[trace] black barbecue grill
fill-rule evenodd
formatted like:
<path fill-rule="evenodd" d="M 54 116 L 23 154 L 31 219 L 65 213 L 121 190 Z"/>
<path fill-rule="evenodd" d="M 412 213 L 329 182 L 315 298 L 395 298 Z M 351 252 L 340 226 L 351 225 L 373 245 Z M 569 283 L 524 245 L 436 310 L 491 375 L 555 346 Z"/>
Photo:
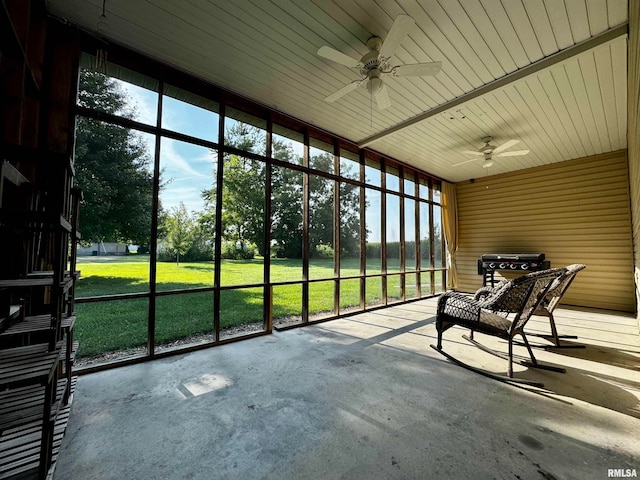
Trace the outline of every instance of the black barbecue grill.
<path fill-rule="evenodd" d="M 478 274 L 483 276 L 483 286 L 490 284 L 491 288 L 495 285 L 494 275 L 495 271 L 500 270 L 505 270 L 526 272 L 543 270 L 550 268 L 550 262 L 545 259 L 545 253 L 524 253 L 522 254 L 483 254 L 477 262 Z"/>

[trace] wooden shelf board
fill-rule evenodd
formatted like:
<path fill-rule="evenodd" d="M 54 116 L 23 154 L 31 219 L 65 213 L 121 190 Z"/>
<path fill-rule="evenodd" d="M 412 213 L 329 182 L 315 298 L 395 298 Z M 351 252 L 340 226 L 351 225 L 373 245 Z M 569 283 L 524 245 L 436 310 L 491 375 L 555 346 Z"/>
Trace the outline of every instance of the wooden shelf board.
<path fill-rule="evenodd" d="M 4 431 L 18 426 L 40 421 L 42 420 L 43 412 L 43 404 L 45 388 L 41 386 L 29 386 L 0 393 L 0 431 Z"/>
<path fill-rule="evenodd" d="M 20 313 L 20 305 L 9 305 L 9 312 L 8 316 L 4 317 L 0 317 L 0 329 L 5 328 L 6 325 L 10 325 L 12 321 L 19 317 Z"/>
<path fill-rule="evenodd" d="M 47 286 L 53 286 L 52 278 L 35 278 L 8 279 L 0 280 L 0 288 L 5 287 L 24 287 Z"/>
<path fill-rule="evenodd" d="M 0 334 L 0 338 L 10 336 L 44 332 L 51 330 L 51 315 L 47 314 L 41 314 L 43 315 L 27 316 L 23 320 L 13 324 Z"/>
<path fill-rule="evenodd" d="M 3 208 L 0 212 L 0 220 L 6 224 L 3 228 L 12 227 L 20 227 L 25 229 L 38 231 L 47 230 L 63 229 L 67 233 L 71 233 L 71 224 L 62 216 L 56 216 L 52 217 L 51 214 L 23 209 L 19 209 Z"/>
<path fill-rule="evenodd" d="M 74 328 L 75 323 L 76 319 L 76 315 L 72 314 L 63 318 L 61 322 L 61 328 L 64 329 L 69 330 Z"/>
<path fill-rule="evenodd" d="M 34 424 L 40 425 L 42 421 L 44 412 L 45 387 L 37 386 L 28 386 L 0 393 L 0 431 L 2 432 L 25 425 Z M 51 409 L 51 420 L 55 421 L 60 409 L 67 386 L 67 378 L 60 378 L 56 386 L 56 394 L 54 402 Z"/>
<path fill-rule="evenodd" d="M 33 422 L 27 425 L 4 432 L 0 440 L 0 479 L 15 477 L 19 475 L 21 479 L 37 478 L 42 431 L 41 423 Z M 60 408 L 54 426 L 54 435 L 52 453 L 52 463 L 47 478 L 53 478 L 53 473 L 55 469 L 55 462 L 58 457 L 62 441 L 68 422 L 71 405 L 71 401 L 66 405 Z M 73 377 L 71 384 L 71 399 L 77 383 L 77 377 Z"/>
<path fill-rule="evenodd" d="M 7 387 L 24 385 L 30 382 L 44 384 L 51 378 L 57 367 L 62 346 L 61 342 L 54 351 L 48 352 L 46 344 L 31 345 L 26 347 L 9 348 L 0 350 L 0 387 Z"/>
<path fill-rule="evenodd" d="M 6 160 L 2 162 L 1 171 L 0 173 L 3 178 L 11 182 L 14 186 L 19 186 L 26 183 L 29 183 L 29 181 L 17 168 L 7 161 Z"/>

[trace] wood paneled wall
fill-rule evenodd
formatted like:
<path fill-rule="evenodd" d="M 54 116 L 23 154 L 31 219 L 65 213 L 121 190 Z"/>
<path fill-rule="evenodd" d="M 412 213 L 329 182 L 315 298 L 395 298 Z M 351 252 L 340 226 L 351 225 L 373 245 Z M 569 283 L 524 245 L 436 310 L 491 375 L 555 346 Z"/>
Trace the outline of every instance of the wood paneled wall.
<path fill-rule="evenodd" d="M 477 273 L 477 260 L 483 253 L 544 253 L 553 266 L 563 266 L 573 263 L 584 263 L 588 268 L 579 274 L 564 299 L 564 304 L 628 311 L 635 311 L 632 240 L 627 157 L 625 149 L 613 153 L 583 158 L 545 166 L 458 183 L 459 247 L 457 254 L 459 278 L 458 290 L 471 292 L 481 286 L 482 278 Z"/>
<path fill-rule="evenodd" d="M 630 184 L 631 205 L 635 267 L 635 279 L 637 306 L 636 312 L 640 312 L 640 107 L 640 0 L 629 0 L 628 75 L 628 137 L 627 135 Z M 638 319 L 640 328 L 640 313 Z"/>
<path fill-rule="evenodd" d="M 55 20 L 48 19 L 43 0 L 6 0 L 0 8 L 0 142 L 12 145 L 19 145 L 72 155 L 73 148 L 75 116 L 73 108 L 75 102 L 79 60 L 81 51 L 76 30 L 65 27 Z"/>

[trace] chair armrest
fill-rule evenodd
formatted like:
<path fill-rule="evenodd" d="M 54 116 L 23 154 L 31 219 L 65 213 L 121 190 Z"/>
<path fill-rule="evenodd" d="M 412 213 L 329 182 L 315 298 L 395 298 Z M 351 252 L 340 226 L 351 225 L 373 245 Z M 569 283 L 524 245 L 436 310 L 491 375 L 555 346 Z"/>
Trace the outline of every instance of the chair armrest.
<path fill-rule="evenodd" d="M 438 301 L 437 317 L 446 321 L 453 321 L 460 320 L 474 322 L 479 322 L 481 308 L 479 303 L 475 300 L 467 295 L 455 292 L 447 292 L 440 297 Z"/>
<path fill-rule="evenodd" d="M 478 289 L 474 294 L 474 299 L 480 301 L 484 300 L 487 297 L 494 293 L 496 287 L 489 287 L 485 286 Z"/>

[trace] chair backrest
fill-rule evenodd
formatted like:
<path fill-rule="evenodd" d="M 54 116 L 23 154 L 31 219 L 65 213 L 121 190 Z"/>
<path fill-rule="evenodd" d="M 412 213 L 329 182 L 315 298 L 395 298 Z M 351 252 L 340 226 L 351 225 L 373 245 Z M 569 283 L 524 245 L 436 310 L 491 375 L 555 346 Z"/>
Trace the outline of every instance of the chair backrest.
<path fill-rule="evenodd" d="M 525 281 L 522 282 L 522 286 L 527 285 L 529 290 L 521 292 L 523 297 L 521 309 L 517 311 L 510 328 L 511 332 L 521 331 L 531 316 L 547 296 L 550 289 L 556 280 L 566 273 L 564 269 L 549 269 L 524 276 Z"/>
<path fill-rule="evenodd" d="M 528 296 L 533 280 L 540 278 L 558 278 L 567 270 L 563 268 L 554 268 L 530 273 L 502 283 L 498 286 L 486 297 L 480 301 L 480 306 L 485 309 L 497 312 L 513 313 L 520 312 L 524 309 L 524 302 Z"/>
<path fill-rule="evenodd" d="M 543 305 L 546 310 L 551 313 L 557 306 L 574 279 L 577 274 L 587 266 L 583 264 L 573 264 L 565 267 L 566 272 L 556 279 L 550 287 L 548 291 Z"/>

